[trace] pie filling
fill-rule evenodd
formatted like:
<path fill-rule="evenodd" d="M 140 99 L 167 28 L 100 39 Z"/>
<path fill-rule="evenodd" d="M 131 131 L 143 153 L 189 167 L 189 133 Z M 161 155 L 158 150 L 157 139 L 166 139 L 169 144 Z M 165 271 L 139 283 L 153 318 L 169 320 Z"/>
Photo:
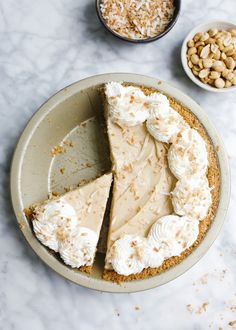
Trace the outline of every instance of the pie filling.
<path fill-rule="evenodd" d="M 112 199 L 105 265 L 104 278 L 110 280 L 138 278 L 139 274 L 155 274 L 145 270 L 161 268 L 170 258 L 182 256 L 196 244 L 206 231 L 214 216 L 218 194 L 219 173 L 213 148 L 210 142 L 206 143 L 206 136 L 202 136 L 202 131 L 189 124 L 182 115 L 173 108 L 165 95 L 154 91 L 146 93 L 138 86 L 125 86 L 115 81 L 105 85 L 105 113 L 112 165 L 113 181 Z M 40 242 L 59 254 L 65 263 L 73 268 L 92 267 L 112 179 L 112 174 L 106 174 L 84 186 L 69 192 L 60 197 L 34 207 L 33 229 Z M 213 171 L 208 161 L 213 157 Z M 213 187 L 214 179 L 217 184 Z"/>

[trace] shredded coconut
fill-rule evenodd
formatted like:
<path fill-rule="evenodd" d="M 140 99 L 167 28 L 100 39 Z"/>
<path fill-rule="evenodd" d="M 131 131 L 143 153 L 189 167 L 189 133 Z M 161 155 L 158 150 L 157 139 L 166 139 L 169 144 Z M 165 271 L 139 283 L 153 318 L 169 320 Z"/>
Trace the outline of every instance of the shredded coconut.
<path fill-rule="evenodd" d="M 146 39 L 157 36 L 166 29 L 173 17 L 174 11 L 174 7 L 173 0 L 103 0 L 100 6 L 102 15 L 105 20 L 108 27 L 118 34 L 124 37 L 134 39 Z"/>

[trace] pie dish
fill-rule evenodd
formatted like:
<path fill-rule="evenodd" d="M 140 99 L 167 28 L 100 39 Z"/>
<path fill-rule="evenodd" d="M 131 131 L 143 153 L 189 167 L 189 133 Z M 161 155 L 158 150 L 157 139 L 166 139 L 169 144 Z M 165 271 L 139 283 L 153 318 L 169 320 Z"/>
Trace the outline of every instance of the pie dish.
<path fill-rule="evenodd" d="M 114 181 L 111 199 L 110 221 L 108 231 L 104 279 L 114 281 L 123 281 L 146 277 L 157 274 L 179 262 L 191 252 L 201 241 L 214 217 L 219 198 L 220 174 L 214 149 L 204 129 L 198 120 L 192 116 L 187 109 L 154 89 L 140 86 L 126 85 L 116 82 L 111 82 L 105 85 L 105 99 L 104 106 Z M 112 173 L 102 176 L 66 193 L 61 196 L 49 199 L 42 203 L 31 207 L 29 212 L 35 234 L 41 243 L 59 254 L 64 263 L 71 267 L 90 273 L 94 262 L 96 249 L 102 226 L 112 180 Z M 61 150 L 61 146 L 53 150 Z"/>
<path fill-rule="evenodd" d="M 185 97 L 177 90 L 153 79 L 135 75 L 115 74 L 94 77 L 75 84 L 62 91 L 46 104 L 42 108 L 29 123 L 28 127 L 31 131 L 30 138 L 27 134 L 27 128 L 19 143 L 14 156 L 11 178 L 13 204 L 16 212 L 21 229 L 35 251 L 56 271 L 79 284 L 106 291 L 121 292 L 130 292 L 145 289 L 162 284 L 179 275 L 197 261 L 215 237 L 220 228 L 229 196 L 229 181 L 227 169 L 227 163 L 223 148 L 211 125 L 205 120 L 205 116 L 194 102 Z M 212 198 L 210 217 L 203 227 L 208 227 L 213 217 L 214 219 L 205 237 L 192 253 L 178 265 L 179 260 L 174 256 L 174 267 L 159 275 L 143 280 L 139 280 L 152 273 L 140 276 L 138 280 L 117 285 L 116 283 L 104 281 L 102 277 L 103 267 L 99 256 L 96 261 L 90 277 L 66 266 L 39 243 L 33 234 L 29 224 L 22 212 L 23 208 L 35 202 L 45 200 L 54 183 L 48 179 L 33 196 L 27 190 L 30 185 L 26 184 L 34 178 L 42 178 L 35 168 L 34 171 L 27 171 L 29 165 L 30 153 L 35 152 L 32 148 L 38 138 L 41 129 L 41 140 L 43 136 L 42 133 L 48 126 L 51 121 L 50 116 L 57 114 L 71 118 L 69 123 L 63 123 L 63 129 L 60 136 L 52 141 L 46 137 L 51 142 L 50 147 L 60 140 L 73 133 L 77 124 L 75 121 L 76 105 L 75 99 L 79 100 L 86 96 L 89 100 L 87 104 L 87 113 L 77 112 L 77 120 L 81 123 L 95 114 L 101 113 L 103 106 L 99 91 L 109 81 L 126 81 L 129 85 L 140 84 L 140 78 L 145 94 L 159 90 L 174 97 L 169 97 L 172 107 L 183 116 L 189 116 L 189 125 L 197 129 L 202 136 L 208 147 L 209 168 L 218 170 L 217 174 L 212 172 L 214 177 L 220 179 L 220 185 L 215 181 L 216 186 L 213 191 L 217 191 L 216 198 Z M 57 168 L 48 155 L 41 173 L 49 168 L 48 176 L 55 178 L 51 172 Z M 63 185 L 59 179 L 56 184 L 62 190 Z M 170 267 L 164 264 L 163 269 L 159 269 L 155 274 Z M 90 173 L 89 180 L 95 180 L 94 173 Z M 208 172 L 208 180 L 211 186 L 211 176 Z M 70 112 L 63 112 L 64 108 L 70 108 Z M 169 175 L 170 181 L 176 180 L 173 176 Z M 219 146 L 216 157 L 215 146 Z M 37 126 L 41 119 L 41 128 Z M 24 154 L 19 154 L 20 150 L 24 150 Z M 62 98 L 58 104 L 58 96 Z M 222 165 L 226 170 L 223 174 Z M 48 187 L 48 180 L 52 185 Z M 180 102 L 185 103 L 184 108 Z M 55 137 L 58 132 L 53 132 Z M 103 168 L 100 163 L 99 169 Z M 125 280 L 120 278 L 114 280 Z M 75 183 L 78 183 L 78 176 Z M 16 179 L 20 176 L 21 180 Z M 217 209 L 219 195 L 219 204 Z M 222 199 L 224 203 L 222 208 Z M 187 108 L 191 109 L 191 113 Z M 198 118 L 194 115 L 194 111 Z M 222 187 L 226 187 L 225 191 Z"/>

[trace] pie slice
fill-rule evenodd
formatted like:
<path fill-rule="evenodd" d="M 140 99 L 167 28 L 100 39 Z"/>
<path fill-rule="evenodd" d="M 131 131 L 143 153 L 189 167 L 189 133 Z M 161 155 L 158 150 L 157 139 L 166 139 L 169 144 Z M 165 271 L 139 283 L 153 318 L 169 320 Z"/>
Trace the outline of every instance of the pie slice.
<path fill-rule="evenodd" d="M 112 170 L 114 177 L 106 258 L 103 278 L 107 280 L 122 281 L 142 278 L 159 273 L 182 260 L 200 240 L 204 235 L 213 217 L 213 211 L 217 204 L 219 174 L 215 154 L 204 130 L 195 117 L 185 110 L 180 114 L 182 107 L 165 96 L 150 89 L 124 85 L 112 82 L 105 86 L 105 115 L 110 146 L 110 154 L 113 166 Z M 215 184 L 215 189 L 211 190 L 209 186 Z M 192 128 L 193 124 L 201 134 Z M 178 149 L 183 144 L 185 148 Z M 201 182 L 198 173 L 203 178 Z"/>
<path fill-rule="evenodd" d="M 96 250 L 107 202 L 112 181 L 112 174 L 105 174 L 97 179 L 74 190 L 70 191 L 59 197 L 48 200 L 39 205 L 33 207 L 32 217 L 33 229 L 36 236 L 41 243 L 56 252 L 58 252 L 64 263 L 74 268 L 79 268 L 81 271 L 90 272 L 93 264 Z"/>

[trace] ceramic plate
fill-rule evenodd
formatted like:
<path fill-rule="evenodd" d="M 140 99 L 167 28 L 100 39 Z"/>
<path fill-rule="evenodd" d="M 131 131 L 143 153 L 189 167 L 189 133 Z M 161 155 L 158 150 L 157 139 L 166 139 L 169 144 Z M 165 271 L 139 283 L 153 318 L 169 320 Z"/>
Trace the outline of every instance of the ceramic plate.
<path fill-rule="evenodd" d="M 66 278 L 82 286 L 103 291 L 114 292 L 134 292 L 149 289 L 166 283 L 182 274 L 197 262 L 204 254 L 214 241 L 222 226 L 228 205 L 230 190 L 229 167 L 224 147 L 216 131 L 206 114 L 196 102 L 172 86 L 156 79 L 141 75 L 121 73 L 94 76 L 75 83 L 65 88 L 50 98 L 47 102 L 42 105 L 29 122 L 22 134 L 16 148 L 12 163 L 11 176 L 11 192 L 13 205 L 20 229 L 31 247 L 42 260 L 55 271 Z M 219 146 L 218 153 L 219 164 L 221 172 L 221 180 L 220 203 L 214 220 L 206 236 L 199 246 L 183 261 L 178 265 L 159 275 L 147 279 L 128 282 L 120 284 L 105 281 L 101 278 L 103 266 L 103 258 L 100 254 L 96 259 L 94 268 L 90 276 L 76 270 L 69 268 L 58 259 L 36 239 L 32 232 L 31 227 L 24 214 L 23 209 L 34 203 L 42 201 L 47 198 L 49 192 L 55 191 L 61 193 L 66 188 L 76 185 L 84 179 L 92 179 L 109 169 L 109 153 L 98 118 L 102 111 L 102 104 L 98 90 L 100 86 L 109 81 L 122 81 L 154 87 L 173 97 L 190 109 L 204 125 L 214 145 Z M 62 143 L 64 152 L 52 157 L 52 149 Z M 81 125 L 85 120 L 89 120 L 87 126 Z M 87 160 L 94 166 L 86 167 Z"/>

